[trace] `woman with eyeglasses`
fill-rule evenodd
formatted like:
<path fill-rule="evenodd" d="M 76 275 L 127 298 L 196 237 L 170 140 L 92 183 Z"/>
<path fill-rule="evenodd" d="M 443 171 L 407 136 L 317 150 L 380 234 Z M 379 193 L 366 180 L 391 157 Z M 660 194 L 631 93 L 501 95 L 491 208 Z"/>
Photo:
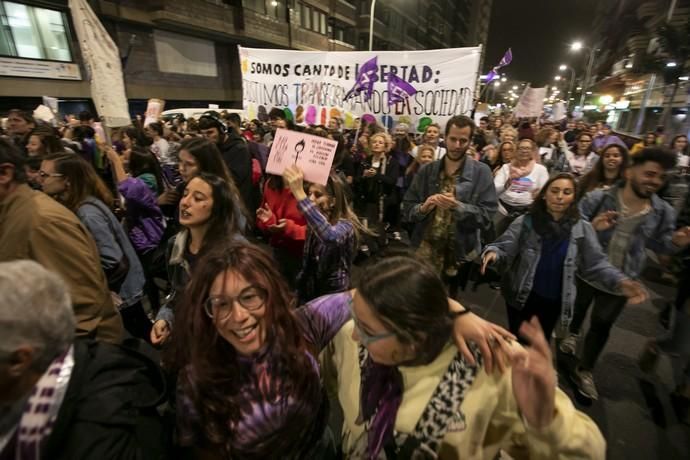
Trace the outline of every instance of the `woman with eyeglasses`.
<path fill-rule="evenodd" d="M 168 243 L 166 258 L 168 269 L 168 277 L 171 287 L 171 292 L 165 305 L 158 311 L 151 333 L 151 342 L 155 345 L 162 345 L 170 337 L 175 321 L 177 304 L 197 266 L 198 259 L 213 247 L 227 240 L 244 240 L 240 225 L 239 198 L 232 190 L 225 179 L 205 172 L 201 172 L 187 181 L 179 205 L 179 222 L 182 228 Z"/>
<path fill-rule="evenodd" d="M 148 340 L 152 323 L 146 315 L 141 302 L 144 294 L 145 275 L 142 266 L 133 247 L 122 226 L 112 212 L 113 198 L 110 192 L 91 164 L 80 156 L 73 153 L 55 153 L 45 157 L 41 165 L 40 175 L 43 192 L 51 196 L 75 213 L 91 234 L 98 249 L 101 265 L 108 281 L 108 288 L 120 298 L 114 299 L 123 321 L 124 327 L 132 336 Z"/>
<path fill-rule="evenodd" d="M 452 345 L 452 322 L 448 315 L 444 285 L 434 270 L 422 262 L 406 257 L 390 257 L 365 269 L 352 296 L 352 321 L 347 323 L 334 338 L 327 356 L 337 374 L 338 398 L 343 411 L 342 450 L 345 459 L 424 459 L 428 458 L 495 459 L 501 450 L 515 457 L 547 459 L 566 458 L 605 459 L 605 441 L 595 423 L 586 415 L 574 408 L 568 397 L 558 387 L 550 349 L 537 320 L 523 323 L 519 333 L 531 345 L 524 348 L 514 342 L 499 337 L 492 346 L 506 353 L 510 367 L 504 374 L 492 374 L 482 363 L 485 354 L 477 354 L 476 363 L 469 360 Z"/>
<path fill-rule="evenodd" d="M 590 171 L 598 161 L 599 157 L 593 149 L 592 145 L 593 139 L 592 135 L 586 132 L 582 132 L 577 136 L 574 148 L 565 153 L 568 164 L 568 171 L 578 178 L 584 175 Z"/>
<path fill-rule="evenodd" d="M 328 428 L 328 399 L 321 384 L 318 355 L 350 317 L 351 292 L 346 292 L 324 296 L 298 308 L 289 288 L 268 253 L 255 245 L 235 244 L 217 245 L 198 263 L 177 314 L 177 326 L 167 362 L 171 370 L 179 373 L 178 425 L 179 443 L 192 449 L 191 456 L 209 458 L 246 458 L 323 459 L 335 458 L 334 446 Z M 474 363 L 464 339 L 475 340 L 488 356 L 487 361 L 492 359 L 488 338 L 508 334 L 502 328 L 485 322 L 474 315 L 459 313 L 453 321 L 448 315 L 448 323 L 460 340 L 458 345 Z M 463 307 L 443 295 L 443 307 L 447 316 L 450 311 L 461 312 Z M 400 285 L 406 282 L 405 277 L 390 280 Z"/>

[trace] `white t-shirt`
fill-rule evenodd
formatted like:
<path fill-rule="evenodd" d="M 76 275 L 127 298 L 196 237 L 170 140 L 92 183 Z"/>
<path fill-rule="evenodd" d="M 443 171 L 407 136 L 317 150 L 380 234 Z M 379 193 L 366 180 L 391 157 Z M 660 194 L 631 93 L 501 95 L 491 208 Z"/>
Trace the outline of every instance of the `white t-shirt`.
<path fill-rule="evenodd" d="M 546 168 L 540 164 L 535 164 L 529 175 L 512 180 L 508 188 L 504 188 L 510 176 L 510 163 L 503 165 L 497 173 L 494 179 L 494 183 L 499 200 L 510 206 L 519 207 L 530 206 L 534 200 L 534 194 L 540 190 L 545 185 L 549 178 L 549 174 Z"/>

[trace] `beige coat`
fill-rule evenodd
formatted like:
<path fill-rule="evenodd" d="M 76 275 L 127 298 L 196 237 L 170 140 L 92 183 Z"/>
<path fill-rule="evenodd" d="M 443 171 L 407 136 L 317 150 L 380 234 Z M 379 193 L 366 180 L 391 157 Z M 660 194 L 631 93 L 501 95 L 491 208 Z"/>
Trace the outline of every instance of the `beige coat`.
<path fill-rule="evenodd" d="M 101 267 L 97 248 L 89 232 L 72 212 L 42 192 L 35 191 L 25 184 L 21 184 L 0 205 L 0 262 L 22 259 L 31 259 L 61 276 L 68 285 L 77 322 L 77 335 L 90 337 L 112 343 L 120 342 L 123 330 L 121 319 L 112 302 L 106 279 Z"/>

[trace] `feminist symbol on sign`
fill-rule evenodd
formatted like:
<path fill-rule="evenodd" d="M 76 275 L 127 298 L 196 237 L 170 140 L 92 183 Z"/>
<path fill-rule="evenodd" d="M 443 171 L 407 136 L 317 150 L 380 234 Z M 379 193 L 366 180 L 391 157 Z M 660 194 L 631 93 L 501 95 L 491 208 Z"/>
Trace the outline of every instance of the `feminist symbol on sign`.
<path fill-rule="evenodd" d="M 302 139 L 296 144 L 294 148 L 296 153 L 294 164 L 296 165 L 298 162 L 299 156 L 303 151 L 306 145 L 304 139 Z"/>

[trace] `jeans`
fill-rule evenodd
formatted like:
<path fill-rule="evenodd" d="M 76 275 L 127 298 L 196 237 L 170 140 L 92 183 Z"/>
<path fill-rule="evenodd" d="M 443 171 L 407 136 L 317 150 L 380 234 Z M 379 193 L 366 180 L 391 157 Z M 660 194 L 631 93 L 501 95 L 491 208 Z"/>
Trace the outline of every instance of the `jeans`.
<path fill-rule="evenodd" d="M 590 306 L 594 300 L 590 328 L 586 335 L 580 366 L 583 370 L 591 371 L 604 348 L 609 337 L 611 328 L 623 309 L 627 301 L 626 297 L 610 294 L 593 287 L 578 278 L 577 283 L 577 296 L 575 301 L 573 318 L 569 328 L 571 333 L 575 334 L 579 333 Z"/>

